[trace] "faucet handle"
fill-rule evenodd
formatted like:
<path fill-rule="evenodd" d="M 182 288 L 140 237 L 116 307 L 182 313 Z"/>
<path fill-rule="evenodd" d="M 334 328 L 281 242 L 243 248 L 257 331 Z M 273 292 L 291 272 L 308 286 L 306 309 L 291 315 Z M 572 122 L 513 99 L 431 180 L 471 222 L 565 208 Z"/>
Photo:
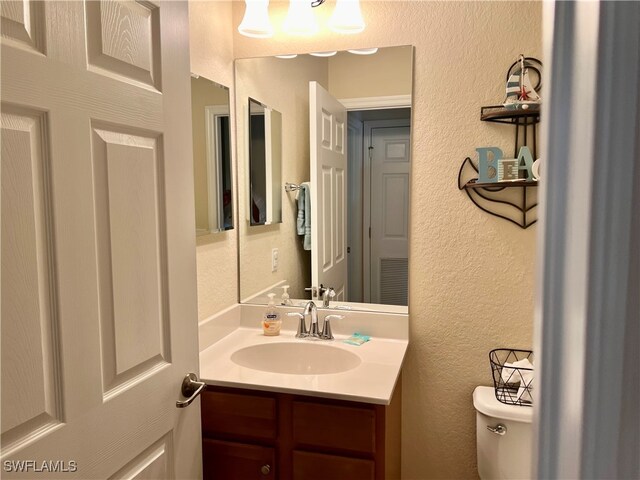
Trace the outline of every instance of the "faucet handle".
<path fill-rule="evenodd" d="M 319 297 L 319 291 L 318 287 L 313 286 L 305 288 L 305 291 L 307 291 L 311 292 L 311 298 L 314 299 Z"/>
<path fill-rule="evenodd" d="M 286 316 L 293 317 L 298 317 L 299 321 L 298 328 L 297 332 L 295 336 L 297 338 L 304 338 L 308 336 L 308 333 L 306 327 L 305 317 L 303 314 L 296 312 L 289 312 Z"/>
<path fill-rule="evenodd" d="M 326 340 L 330 340 L 334 339 L 331 329 L 330 323 L 330 319 L 341 320 L 345 317 L 342 315 L 337 315 L 333 314 L 331 315 L 327 315 L 324 319 L 322 331 L 320 338 Z"/>
<path fill-rule="evenodd" d="M 323 306 L 325 308 L 329 308 L 330 306 L 330 302 L 336 295 L 336 293 L 333 287 L 323 288 L 322 294 Z"/>
<path fill-rule="evenodd" d="M 331 287 L 327 289 L 326 294 L 327 295 L 329 299 L 333 299 L 336 295 L 336 293 L 333 287 Z"/>

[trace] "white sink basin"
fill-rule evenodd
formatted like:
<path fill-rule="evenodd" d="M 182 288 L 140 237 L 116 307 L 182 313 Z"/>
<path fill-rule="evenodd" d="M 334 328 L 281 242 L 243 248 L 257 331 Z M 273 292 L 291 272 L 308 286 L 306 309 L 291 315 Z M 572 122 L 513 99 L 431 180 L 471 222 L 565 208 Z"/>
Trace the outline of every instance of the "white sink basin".
<path fill-rule="evenodd" d="M 354 369 L 362 362 L 359 356 L 346 350 L 329 345 L 317 343 L 299 342 L 301 343 L 273 343 L 249 346 L 236 351 L 231 356 L 231 361 L 241 366 L 261 371 L 275 373 L 305 375 L 332 374 L 344 372 Z"/>

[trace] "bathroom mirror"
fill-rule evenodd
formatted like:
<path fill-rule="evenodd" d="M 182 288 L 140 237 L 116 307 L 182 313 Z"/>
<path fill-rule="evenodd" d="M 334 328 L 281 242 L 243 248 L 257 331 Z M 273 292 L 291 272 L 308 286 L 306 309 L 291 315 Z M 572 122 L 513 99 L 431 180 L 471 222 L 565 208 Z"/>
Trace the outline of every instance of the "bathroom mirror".
<path fill-rule="evenodd" d="M 191 81 L 192 123 L 193 141 L 196 233 L 198 237 L 233 229 L 233 191 L 232 184 L 229 89 L 199 75 L 192 74 Z"/>
<path fill-rule="evenodd" d="M 250 162 L 239 148 L 238 170 L 240 211 L 255 212 L 254 177 L 262 178 L 263 172 L 253 165 L 253 139 L 256 132 L 256 151 L 261 151 L 261 138 L 267 137 L 268 107 L 283 113 L 279 118 L 282 135 L 281 152 L 281 184 L 273 183 L 273 192 L 264 191 L 264 197 L 281 201 L 281 223 L 256 222 L 262 227 L 254 228 L 253 220 L 239 224 L 239 253 L 240 301 L 244 303 L 267 303 L 266 293 L 274 292 L 278 301 L 286 284 L 295 305 L 309 300 L 312 294 L 304 288 L 322 285 L 336 290 L 331 305 L 337 308 L 399 312 L 407 312 L 408 278 L 408 228 L 411 149 L 410 144 L 413 46 L 401 46 L 320 54 L 301 54 L 291 58 L 268 57 L 241 59 L 235 61 L 236 108 L 257 117 L 249 123 L 237 120 L 238 138 L 243 138 L 245 130 L 249 129 L 250 146 L 244 150 L 251 156 Z M 305 191 L 305 201 L 310 200 L 309 212 L 300 198 L 301 190 Z"/>
<path fill-rule="evenodd" d="M 248 98 L 248 157 L 249 163 L 248 172 L 248 181 L 249 206 L 248 215 L 250 226 L 268 225 L 282 222 L 282 197 L 280 193 L 282 185 L 281 175 L 282 115 L 277 111 L 252 98 Z"/>

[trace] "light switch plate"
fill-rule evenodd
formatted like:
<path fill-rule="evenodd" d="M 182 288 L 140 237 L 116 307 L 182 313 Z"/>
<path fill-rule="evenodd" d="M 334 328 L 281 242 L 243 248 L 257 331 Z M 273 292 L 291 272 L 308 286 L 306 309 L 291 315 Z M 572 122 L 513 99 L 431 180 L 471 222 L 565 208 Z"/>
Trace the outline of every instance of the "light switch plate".
<path fill-rule="evenodd" d="M 272 272 L 276 272 L 278 270 L 279 262 L 279 252 L 278 248 L 273 248 L 271 258 Z"/>

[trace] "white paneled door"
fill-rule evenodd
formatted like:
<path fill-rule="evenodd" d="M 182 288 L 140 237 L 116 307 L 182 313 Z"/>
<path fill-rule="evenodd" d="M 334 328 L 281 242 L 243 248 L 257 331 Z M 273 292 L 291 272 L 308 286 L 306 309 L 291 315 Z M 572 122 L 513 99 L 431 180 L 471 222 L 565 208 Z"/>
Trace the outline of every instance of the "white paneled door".
<path fill-rule="evenodd" d="M 370 266 L 370 274 L 365 270 L 365 282 L 370 281 L 370 302 L 375 303 L 402 305 L 408 305 L 408 237 L 410 166 L 410 127 L 408 121 L 398 120 L 367 122 L 366 127 L 370 142 L 370 262 L 364 262 Z"/>
<path fill-rule="evenodd" d="M 187 408 L 175 408 L 184 374 L 198 371 L 198 360 L 188 38 L 187 2 L 79 1 L 3 1 L 1 2 L 2 56 L 1 305 L 2 362 L 1 433 L 3 478 L 195 478 L 201 476 L 199 400 Z"/>
<path fill-rule="evenodd" d="M 310 83 L 310 138 L 311 176 L 312 264 L 312 284 L 317 287 L 321 284 L 335 289 L 336 295 L 335 300 L 345 301 L 345 290 L 347 282 L 347 272 L 346 201 L 346 176 L 347 168 L 346 145 L 346 108 L 315 81 Z"/>

